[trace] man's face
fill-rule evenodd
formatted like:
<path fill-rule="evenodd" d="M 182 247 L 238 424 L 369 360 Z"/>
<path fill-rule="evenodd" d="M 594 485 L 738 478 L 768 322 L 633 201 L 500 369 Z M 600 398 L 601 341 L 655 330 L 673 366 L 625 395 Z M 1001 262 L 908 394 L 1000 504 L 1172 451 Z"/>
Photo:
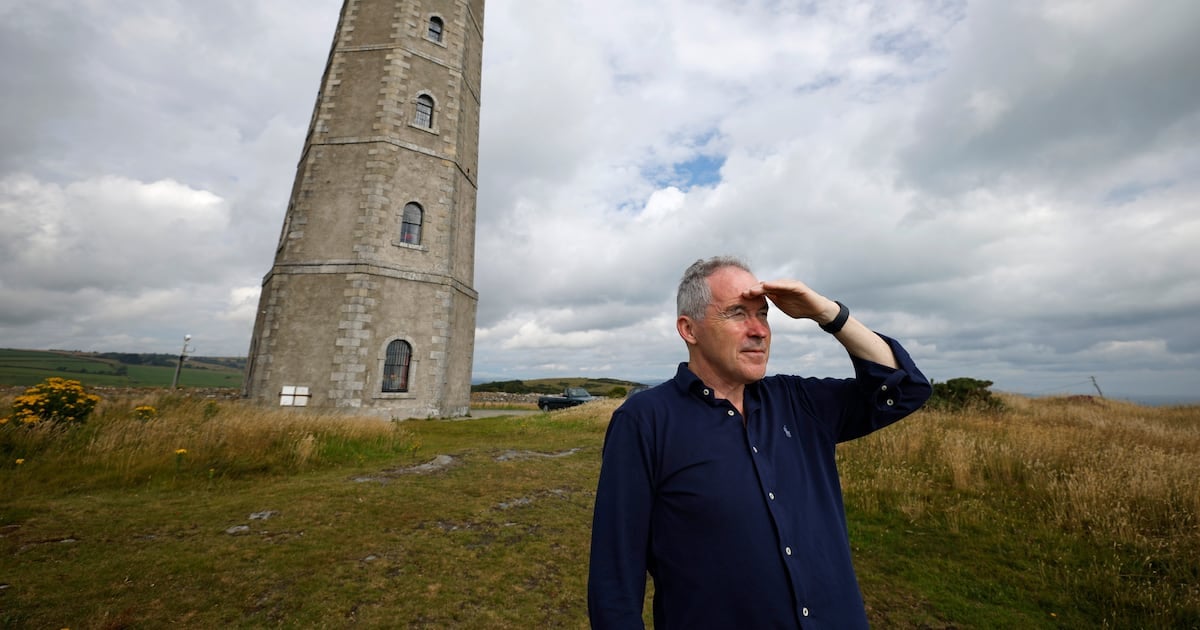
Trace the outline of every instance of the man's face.
<path fill-rule="evenodd" d="M 745 385 L 759 380 L 765 376 L 770 344 L 770 329 L 767 321 L 768 305 L 766 298 L 742 299 L 741 292 L 759 282 L 753 274 L 735 267 L 727 267 L 719 270 L 707 278 L 714 298 L 706 310 L 705 319 L 693 323 L 700 366 L 693 366 L 693 371 L 710 373 L 727 385 Z"/>

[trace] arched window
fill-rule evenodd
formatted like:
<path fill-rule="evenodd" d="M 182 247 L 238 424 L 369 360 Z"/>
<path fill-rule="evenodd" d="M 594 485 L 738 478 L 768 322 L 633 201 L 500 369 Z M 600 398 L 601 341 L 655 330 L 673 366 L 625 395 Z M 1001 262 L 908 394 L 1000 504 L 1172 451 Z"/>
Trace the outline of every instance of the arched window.
<path fill-rule="evenodd" d="M 411 346 L 404 340 L 394 340 L 387 346 L 383 375 L 382 392 L 408 392 L 409 372 L 411 358 Z"/>
<path fill-rule="evenodd" d="M 431 96 L 423 94 L 417 97 L 416 106 L 416 114 L 414 120 L 415 125 L 426 128 L 433 128 L 434 116 L 434 102 Z"/>
<path fill-rule="evenodd" d="M 420 205 L 410 202 L 404 207 L 401 226 L 400 241 L 406 244 L 419 245 L 421 242 L 421 234 L 423 219 L 423 210 Z"/>
<path fill-rule="evenodd" d="M 441 43 L 443 41 L 444 23 L 440 17 L 434 16 L 429 19 L 428 26 L 428 33 L 427 35 L 430 40 Z"/>

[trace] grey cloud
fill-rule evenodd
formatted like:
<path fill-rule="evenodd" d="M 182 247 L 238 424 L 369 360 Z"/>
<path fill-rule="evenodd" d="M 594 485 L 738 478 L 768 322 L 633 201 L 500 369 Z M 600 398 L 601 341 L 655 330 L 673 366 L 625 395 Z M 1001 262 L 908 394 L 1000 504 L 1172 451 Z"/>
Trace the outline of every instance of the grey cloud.
<path fill-rule="evenodd" d="M 1070 188 L 1078 180 L 1139 153 L 1197 144 L 1200 128 L 1178 126 L 1200 111 L 1200 42 L 1190 25 L 1200 23 L 1200 4 L 1180 0 L 1154 3 L 1107 3 L 1117 9 L 1092 21 L 1085 17 L 1056 21 L 1046 14 L 1064 5 L 1015 3 L 979 3 L 972 6 L 953 52 L 951 66 L 931 90 L 911 144 L 901 157 L 905 173 L 916 185 L 938 191 L 959 191 L 981 185 L 1001 184 L 1015 175 Z"/>
<path fill-rule="evenodd" d="M 78 20 L 76 12 L 64 4 L 23 1 L 0 9 L 0 58 L 6 61 L 0 65 L 0 79 L 6 87 L 7 98 L 0 99 L 0 134 L 4 139 L 5 148 L 0 153 L 0 171 L 38 168 L 40 160 L 32 159 L 38 151 L 64 151 L 71 141 L 56 129 L 55 121 L 79 115 L 86 110 L 95 93 L 82 82 L 82 66 L 89 53 L 87 46 L 90 36 L 85 24 Z M 75 42 L 72 46 L 59 45 L 60 41 Z M 22 98 L 13 98 L 19 89 Z"/>
<path fill-rule="evenodd" d="M 847 304 L 869 324 L 902 338 L 934 379 L 970 375 L 1024 391 L 1076 385 L 1090 376 L 1147 390 L 1173 389 L 1200 370 L 1200 337 L 1187 319 L 1200 305 L 1200 259 L 1195 258 L 1199 122 L 1197 9 L 1183 1 L 1148 5 L 1112 0 L 1072 16 L 1073 3 L 981 2 L 742 4 L 662 2 L 544 3 L 489 0 L 486 23 L 475 287 L 479 292 L 476 376 L 523 378 L 562 374 L 667 379 L 686 352 L 673 328 L 673 292 L 681 270 L 695 259 L 723 252 L 745 256 L 762 277 L 795 276 Z M 15 97 L 0 102 L 0 189 L 0 345 L 172 351 L 189 331 L 206 353 L 245 353 L 253 312 L 247 301 L 270 264 L 339 7 L 337 0 L 85 2 L 19 0 L 0 9 L 0 55 L 21 61 L 0 68 Z M 845 351 L 806 322 L 778 322 L 772 366 L 795 373 L 845 375 Z M 666 173 L 701 154 L 723 158 L 719 181 L 672 191 Z M 198 222 L 186 200 L 217 199 L 220 222 Z M 175 196 L 143 204 L 137 194 L 160 182 L 176 182 Z M 53 227 L 63 248 L 28 242 Z M 105 196 L 102 182 L 123 182 Z M 545 36 L 528 37 L 535 22 Z"/>

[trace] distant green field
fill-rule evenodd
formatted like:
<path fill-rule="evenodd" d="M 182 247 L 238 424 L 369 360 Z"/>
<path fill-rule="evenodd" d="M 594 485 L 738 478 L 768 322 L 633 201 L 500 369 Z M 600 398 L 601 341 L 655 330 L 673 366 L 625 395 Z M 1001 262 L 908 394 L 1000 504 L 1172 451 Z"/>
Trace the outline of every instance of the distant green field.
<path fill-rule="evenodd" d="M 173 360 L 164 366 L 162 355 L 155 355 L 158 364 L 140 363 L 124 363 L 112 354 L 105 356 L 82 352 L 42 350 L 0 349 L 0 386 L 30 386 L 55 376 L 77 380 L 87 386 L 122 387 L 170 387 L 175 369 Z M 549 394 L 559 393 L 570 387 L 584 387 L 594 396 L 607 397 L 616 389 L 618 396 L 639 383 L 610 378 L 558 377 L 473 385 L 472 391 L 501 391 Z M 222 358 L 190 357 L 185 362 L 179 381 L 179 387 L 210 388 L 241 388 L 243 380 L 243 370 L 230 364 L 236 359 Z M 118 355 L 136 357 L 140 355 Z"/>
<path fill-rule="evenodd" d="M 113 359 L 76 352 L 0 349 L 0 385 L 30 386 L 52 377 L 61 377 L 79 381 L 88 386 L 127 387 L 170 387 L 176 368 L 158 365 L 139 365 L 125 364 Z M 243 374 L 241 370 L 219 364 L 206 362 L 202 357 L 191 357 L 185 362 L 179 378 L 179 387 L 222 388 L 241 387 Z"/>
<path fill-rule="evenodd" d="M 560 393 L 569 387 L 581 387 L 586 389 L 594 396 L 607 397 L 615 388 L 620 388 L 626 391 L 639 383 L 616 379 L 606 378 L 562 377 L 524 380 L 501 381 L 479 384 L 472 386 L 472 391 L 502 391 L 512 393 L 530 393 L 551 394 Z"/>

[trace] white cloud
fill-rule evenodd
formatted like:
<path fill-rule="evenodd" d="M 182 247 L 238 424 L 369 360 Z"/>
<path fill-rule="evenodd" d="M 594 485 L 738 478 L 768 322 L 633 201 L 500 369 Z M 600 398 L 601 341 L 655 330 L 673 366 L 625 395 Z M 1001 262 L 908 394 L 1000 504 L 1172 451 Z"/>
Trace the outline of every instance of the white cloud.
<path fill-rule="evenodd" d="M 223 246 L 219 242 L 229 225 L 229 206 L 219 197 L 207 191 L 196 190 L 169 180 L 145 183 L 118 176 L 103 176 L 62 186 L 40 182 L 28 174 L 14 174 L 0 178 L 0 223 L 4 223 L 4 258 L 0 262 L 9 286 L 43 287 L 69 291 L 98 286 L 128 287 L 168 285 L 213 274 Z"/>
<path fill-rule="evenodd" d="M 1193 35 L 1200 5 L 1182 0 L 1145 4 L 1130 0 L 808 3 L 614 0 L 606 3 L 492 0 L 487 5 L 475 283 L 480 295 L 475 367 L 478 376 L 520 378 L 564 373 L 667 379 L 685 353 L 674 329 L 673 289 L 684 266 L 718 252 L 745 255 L 763 277 L 796 276 L 847 304 L 869 324 L 902 339 L 932 377 L 975 376 L 1012 390 L 1075 387 L 1091 375 L 1141 391 L 1177 390 L 1200 370 L 1200 336 L 1190 322 L 1200 304 L 1200 260 L 1191 251 L 1200 239 L 1200 40 Z M 204 353 L 242 354 L 248 345 L 259 281 L 268 269 L 340 4 L 334 0 L 95 3 L 19 0 L 0 9 L 0 54 L 27 61 L 0 68 L 9 92 L 0 109 L 0 346 L 174 351 L 188 331 Z M 845 374 L 844 351 L 806 323 L 775 321 L 774 369 L 817 374 Z M 697 186 L 675 176 L 675 168 L 702 155 L 722 164 L 717 182 Z"/>
<path fill-rule="evenodd" d="M 256 318 L 259 297 L 261 290 L 261 286 L 249 286 L 245 287 L 235 287 L 229 291 L 226 309 L 217 315 L 220 319 L 249 328 L 253 325 Z"/>

